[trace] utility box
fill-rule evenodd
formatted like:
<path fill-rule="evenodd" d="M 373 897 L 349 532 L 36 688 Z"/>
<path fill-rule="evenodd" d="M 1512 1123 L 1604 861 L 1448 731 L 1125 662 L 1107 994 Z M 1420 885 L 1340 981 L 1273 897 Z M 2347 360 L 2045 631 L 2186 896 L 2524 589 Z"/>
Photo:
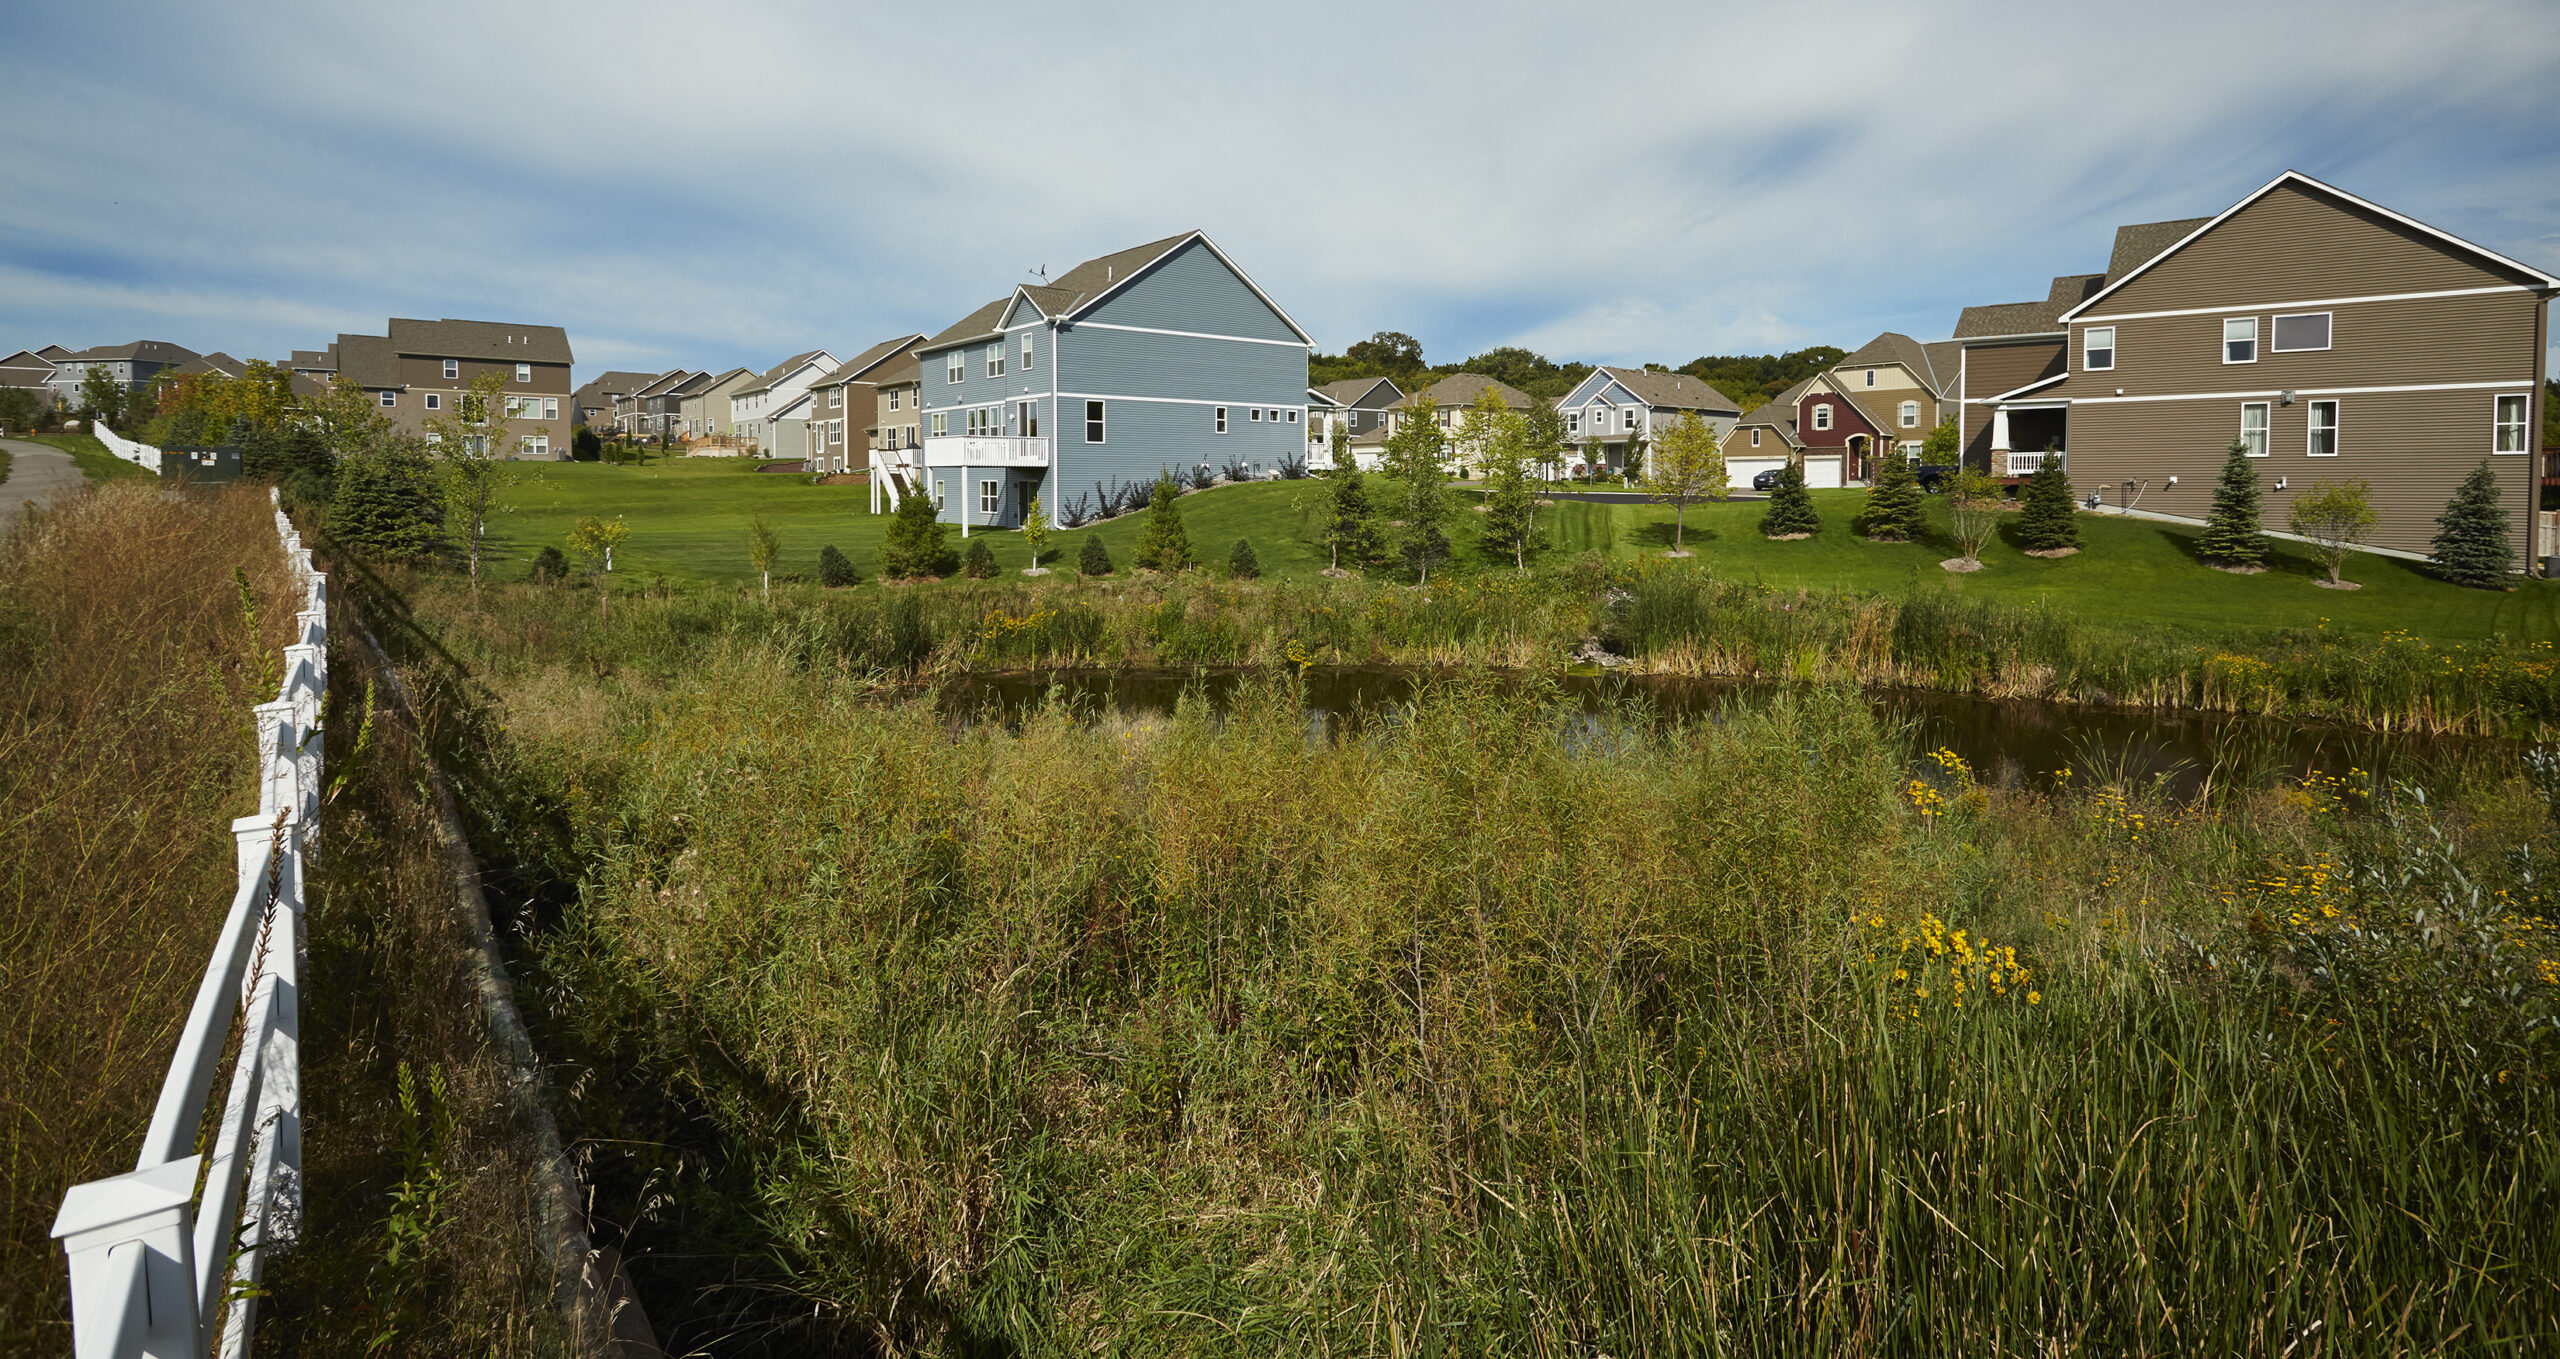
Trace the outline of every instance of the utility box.
<path fill-rule="evenodd" d="M 160 471 L 164 484 L 196 486 L 225 484 L 240 480 L 242 473 L 242 454 L 238 446 L 205 446 L 196 448 L 170 447 L 161 450 Z"/>

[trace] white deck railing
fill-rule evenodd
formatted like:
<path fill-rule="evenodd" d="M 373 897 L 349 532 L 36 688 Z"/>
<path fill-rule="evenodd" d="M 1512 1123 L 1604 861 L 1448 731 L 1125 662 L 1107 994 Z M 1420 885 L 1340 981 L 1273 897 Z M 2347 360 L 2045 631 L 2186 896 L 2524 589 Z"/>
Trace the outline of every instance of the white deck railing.
<path fill-rule="evenodd" d="M 93 434 L 110 454 L 156 473 L 162 470 L 162 452 L 158 448 L 130 440 L 118 435 L 100 419 L 90 421 Z"/>
<path fill-rule="evenodd" d="M 277 698 L 256 707 L 259 812 L 230 823 L 237 847 L 237 888 L 169 1067 L 134 1172 L 71 1187 L 51 1230 L 68 1255 L 77 1359 L 200 1359 L 214 1352 L 233 1359 L 249 1352 L 262 1266 L 297 1236 L 302 1205 L 297 976 L 303 958 L 304 854 L 316 836 L 322 772 L 322 707 L 327 681 L 326 585 L 288 518 L 278 508 L 275 524 L 304 601 Z M 247 1011 L 217 1126 L 203 1154 L 195 1151 L 238 1011 Z M 133 461 L 118 445 L 158 455 L 98 427 L 102 443 Z"/>
<path fill-rule="evenodd" d="M 2058 462 L 2067 462 L 2065 455 L 2061 450 L 2054 450 L 2049 454 L 2044 451 L 2032 451 L 2012 450 L 2005 453 L 2006 476 L 2017 477 L 2032 475 L 2040 469 L 2046 457 L 2051 456 Z"/>

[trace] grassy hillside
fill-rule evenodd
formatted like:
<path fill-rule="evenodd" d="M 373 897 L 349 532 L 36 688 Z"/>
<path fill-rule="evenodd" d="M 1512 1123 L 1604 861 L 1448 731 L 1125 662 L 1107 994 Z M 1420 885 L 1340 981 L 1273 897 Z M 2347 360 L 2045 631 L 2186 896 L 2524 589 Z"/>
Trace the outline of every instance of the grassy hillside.
<path fill-rule="evenodd" d="M 2513 592 L 2481 592 L 2436 582 L 2414 563 L 2372 556 L 2353 557 L 2346 576 L 2365 587 L 2352 593 L 2318 589 L 2317 568 L 2304 550 L 2280 545 L 2268 573 L 2247 578 L 2206 570 L 2193 557 L 2193 530 L 2152 522 L 2084 515 L 2085 552 L 2073 558 L 2040 561 L 2000 541 L 1985 552 L 1986 571 L 1965 578 L 1943 572 L 1937 563 L 1957 551 L 1945 536 L 1945 505 L 1931 501 L 1936 539 L 1906 544 L 1870 544 L 1849 528 L 1863 492 L 1814 492 L 1825 519 L 1821 534 L 1797 543 L 1769 543 L 1755 529 L 1764 506 L 1746 501 L 1694 508 L 1688 514 L 1687 546 L 1716 574 L 1775 586 L 1907 596 L 1932 594 L 2056 606 L 2090 623 L 2207 629 L 2319 627 L 2365 635 L 2401 630 L 2441 642 L 2560 642 L 2560 585 L 2528 580 Z M 749 578 L 745 530 L 760 511 L 782 540 L 781 573 L 811 576 L 821 547 L 839 546 L 868 578 L 876 569 L 888 517 L 871 515 L 863 486 L 814 486 L 797 476 L 759 474 L 728 460 L 692 460 L 637 467 L 552 463 L 524 468 L 497 523 L 498 576 L 516 577 L 542 546 L 558 544 L 582 515 L 625 516 L 633 533 L 618 555 L 618 578 L 639 583 L 662 574 L 673 584 L 712 584 Z M 1267 576 L 1309 579 L 1325 565 L 1309 500 L 1320 483 L 1282 482 L 1223 487 L 1181 501 L 1195 551 L 1217 569 L 1238 536 L 1252 539 Z M 1672 543 L 1672 512 L 1663 506 L 1565 502 L 1544 513 L 1557 561 L 1590 552 L 1621 559 L 1662 552 Z M 1125 568 L 1144 521 L 1132 514 L 1094 529 Z M 998 563 L 1009 573 L 1030 564 L 1018 533 L 989 532 Z M 1462 521 L 1459 573 L 1478 569 Z M 1085 531 L 1054 535 L 1070 564 Z"/>
<path fill-rule="evenodd" d="M 114 456 L 93 436 L 83 432 L 24 436 L 31 441 L 60 449 L 69 454 L 86 479 L 94 484 L 123 480 L 148 479 L 154 476 L 151 472 Z"/>

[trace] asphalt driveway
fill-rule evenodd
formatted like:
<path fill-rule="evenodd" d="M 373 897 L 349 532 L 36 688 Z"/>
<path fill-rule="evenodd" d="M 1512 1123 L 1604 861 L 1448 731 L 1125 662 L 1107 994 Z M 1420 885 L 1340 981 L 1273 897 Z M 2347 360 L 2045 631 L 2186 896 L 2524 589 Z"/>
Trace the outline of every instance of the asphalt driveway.
<path fill-rule="evenodd" d="M 14 439 L 0 441 L 0 446 L 11 454 L 11 466 L 5 483 L 0 483 L 0 537 L 14 531 L 28 501 L 40 505 L 85 485 L 85 479 L 68 454 L 45 445 Z"/>

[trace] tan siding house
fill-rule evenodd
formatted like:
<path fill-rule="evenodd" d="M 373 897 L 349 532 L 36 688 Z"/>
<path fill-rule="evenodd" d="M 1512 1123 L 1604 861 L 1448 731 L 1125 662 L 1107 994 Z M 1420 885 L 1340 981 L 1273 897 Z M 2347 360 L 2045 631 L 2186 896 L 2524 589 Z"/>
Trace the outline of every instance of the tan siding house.
<path fill-rule="evenodd" d="M 2263 461 L 2267 528 L 2282 530 L 2293 498 L 2319 482 L 2367 478 L 2381 519 L 2372 545 L 2405 553 L 2427 553 L 2437 517 L 2461 480 L 2486 458 L 2500 476 L 2519 570 L 2553 548 L 2533 542 L 2536 477 L 2530 447 L 2540 427 L 2546 311 L 2560 280 L 2291 171 L 2217 217 L 2198 225 L 2059 316 L 2060 346 L 2034 377 L 1993 389 L 2024 374 L 2025 364 L 1998 371 L 1987 346 L 1967 349 L 1968 400 L 1989 408 L 1994 451 L 2020 447 L 2019 426 L 2032 419 L 2059 431 L 2075 490 L 2114 505 L 2186 519 L 2204 519 L 2227 447 L 2238 439 Z"/>
<path fill-rule="evenodd" d="M 502 378 L 510 456 L 561 460 L 568 455 L 575 408 L 571 378 L 572 354 L 562 327 L 447 319 L 437 321 L 391 318 L 385 336 L 340 335 L 328 352 L 329 367 L 370 394 L 399 431 L 423 435 L 430 421 L 456 415 L 459 395 L 478 377 L 495 372 Z"/>

